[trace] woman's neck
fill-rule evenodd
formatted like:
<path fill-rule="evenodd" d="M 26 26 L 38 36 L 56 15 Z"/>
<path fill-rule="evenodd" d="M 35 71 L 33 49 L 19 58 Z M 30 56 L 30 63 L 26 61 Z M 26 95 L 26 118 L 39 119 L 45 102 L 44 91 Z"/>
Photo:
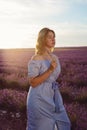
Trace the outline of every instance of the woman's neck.
<path fill-rule="evenodd" d="M 45 52 L 45 53 L 50 55 L 51 53 L 51 49 L 46 47 Z"/>
<path fill-rule="evenodd" d="M 46 47 L 45 50 L 44 54 L 43 55 L 44 58 L 49 60 L 50 62 L 52 59 L 52 54 L 51 49 Z"/>

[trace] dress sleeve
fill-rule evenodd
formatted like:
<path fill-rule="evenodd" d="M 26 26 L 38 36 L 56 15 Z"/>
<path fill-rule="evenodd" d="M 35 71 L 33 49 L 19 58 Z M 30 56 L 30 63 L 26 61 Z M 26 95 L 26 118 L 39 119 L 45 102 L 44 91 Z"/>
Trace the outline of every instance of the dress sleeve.
<path fill-rule="evenodd" d="M 28 64 L 28 76 L 31 77 L 35 77 L 39 75 L 40 71 L 40 63 L 36 60 L 31 60 Z"/>

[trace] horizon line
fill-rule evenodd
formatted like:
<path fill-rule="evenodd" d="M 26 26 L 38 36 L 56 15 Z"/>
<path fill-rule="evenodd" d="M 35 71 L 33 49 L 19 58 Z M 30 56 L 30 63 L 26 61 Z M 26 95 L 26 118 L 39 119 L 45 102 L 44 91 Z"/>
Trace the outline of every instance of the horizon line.
<path fill-rule="evenodd" d="M 54 47 L 54 49 L 58 49 L 69 48 L 83 48 L 87 47 L 87 46 L 67 46 L 63 47 Z M 0 48 L 0 50 L 9 50 L 22 49 L 35 49 L 35 47 L 31 47 L 27 48 L 23 47 L 25 48 Z"/>

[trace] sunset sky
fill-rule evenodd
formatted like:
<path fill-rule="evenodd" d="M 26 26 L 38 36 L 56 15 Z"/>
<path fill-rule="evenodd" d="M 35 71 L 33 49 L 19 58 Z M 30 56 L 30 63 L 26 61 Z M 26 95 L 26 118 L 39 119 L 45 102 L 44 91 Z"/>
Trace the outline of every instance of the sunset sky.
<path fill-rule="evenodd" d="M 87 46 L 87 0 L 0 0 L 0 49 L 5 48 L 28 48 L 35 47 L 37 37 L 39 30 L 43 28 L 43 27 L 47 27 L 52 29 L 55 31 L 56 35 L 56 47 L 79 46 Z"/>

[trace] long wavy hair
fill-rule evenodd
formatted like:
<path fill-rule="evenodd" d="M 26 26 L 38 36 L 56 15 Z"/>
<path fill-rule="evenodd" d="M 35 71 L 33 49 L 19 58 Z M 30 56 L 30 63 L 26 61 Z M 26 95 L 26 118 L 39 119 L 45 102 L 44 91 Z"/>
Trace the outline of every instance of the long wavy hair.
<path fill-rule="evenodd" d="M 42 28 L 38 34 L 37 43 L 36 44 L 35 53 L 38 54 L 42 55 L 43 54 L 45 50 L 46 40 L 47 35 L 50 31 L 51 32 L 54 34 L 55 37 L 55 32 L 52 30 L 48 28 L 43 28 L 43 30 Z M 53 52 L 53 47 L 52 50 Z"/>

